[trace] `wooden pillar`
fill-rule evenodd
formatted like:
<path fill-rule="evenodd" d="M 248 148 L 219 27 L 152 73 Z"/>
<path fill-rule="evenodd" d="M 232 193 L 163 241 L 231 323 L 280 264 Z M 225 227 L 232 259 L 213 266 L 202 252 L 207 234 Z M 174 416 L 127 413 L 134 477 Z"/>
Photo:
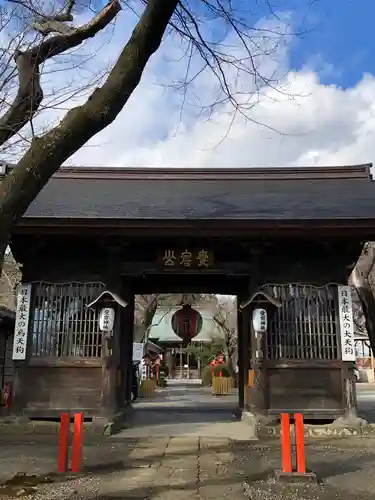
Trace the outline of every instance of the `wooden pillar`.
<path fill-rule="evenodd" d="M 26 389 L 27 385 L 25 382 L 27 381 L 27 376 L 29 357 L 27 359 L 22 361 L 14 361 L 14 375 L 12 384 L 13 390 L 13 398 L 10 411 L 12 415 L 19 416 L 17 415 L 22 415 L 23 410 L 27 404 L 27 393 Z"/>
<path fill-rule="evenodd" d="M 126 386 L 127 382 L 127 374 L 126 365 L 124 361 L 125 355 L 127 349 L 126 342 L 126 337 L 125 332 L 127 324 L 127 308 L 122 311 L 122 326 L 120 334 L 119 351 L 119 363 L 117 368 L 119 375 L 119 403 L 120 409 L 124 408 L 127 404 Z"/>
<path fill-rule="evenodd" d="M 249 322 L 248 308 L 243 309 L 239 308 L 242 303 L 244 297 L 238 295 L 237 304 L 237 317 L 238 339 L 238 380 L 239 402 L 239 409 L 249 409 L 249 398 L 248 377 L 250 365 L 250 345 Z"/>
<path fill-rule="evenodd" d="M 266 351 L 266 333 L 261 336 L 256 336 L 252 324 L 252 317 L 254 309 L 259 307 L 263 307 L 270 313 L 270 307 L 268 303 L 259 303 L 255 296 L 252 302 L 249 302 L 242 310 L 242 336 L 243 340 L 241 344 L 243 368 L 245 380 L 244 400 L 243 401 L 244 408 L 259 416 L 267 416 L 269 404 L 269 389 L 267 367 L 264 358 Z M 249 385 L 249 370 L 251 370 L 251 382 Z"/>
<path fill-rule="evenodd" d="M 267 373 L 264 361 L 260 355 L 260 351 L 264 353 L 265 346 L 264 344 L 265 334 L 263 334 L 261 339 L 256 337 L 251 320 L 249 325 L 251 341 L 251 368 L 253 371 L 253 383 L 249 390 L 249 409 L 253 414 L 262 415 L 266 415 L 268 407 L 267 403 L 268 399 Z M 256 306 L 253 308 L 248 308 L 252 316 L 252 311 Z M 258 358 L 257 355 L 257 350 L 258 352 Z"/>
<path fill-rule="evenodd" d="M 121 322 L 122 313 L 120 305 L 116 304 L 115 309 L 115 324 L 112 338 L 103 340 L 102 371 L 102 382 L 101 401 L 100 416 L 106 418 L 110 419 L 118 412 L 118 372 L 120 345 Z M 107 258 L 106 281 L 107 289 L 121 296 L 121 280 L 118 271 L 121 260 L 121 249 L 115 246 L 107 246 Z"/>
<path fill-rule="evenodd" d="M 104 340 L 104 344 L 103 348 L 104 354 L 102 360 L 102 380 L 101 403 L 100 416 L 110 419 L 116 414 L 118 409 L 117 404 L 117 373 L 116 371 L 117 365 L 114 354 L 114 338 L 109 340 Z"/>
<path fill-rule="evenodd" d="M 357 403 L 356 386 L 353 367 L 353 364 L 349 362 L 342 362 L 342 370 L 341 368 L 342 379 L 343 399 L 344 417 L 346 420 L 351 421 L 355 420 L 358 416 L 357 411 Z"/>
<path fill-rule="evenodd" d="M 243 311 L 241 311 L 239 306 L 240 302 L 239 297 L 237 300 L 237 320 L 238 342 L 238 405 L 240 410 L 244 410 L 244 401 L 245 383 L 244 358 L 243 353 L 244 345 L 243 336 L 244 338 L 243 317 Z"/>
<path fill-rule="evenodd" d="M 132 375 L 133 336 L 134 328 L 134 306 L 135 298 L 133 293 L 129 298 L 128 306 L 126 312 L 126 320 L 124 329 L 122 333 L 124 337 L 124 355 L 122 361 L 125 382 L 124 386 L 125 390 L 125 404 L 127 405 L 131 403 Z"/>
<path fill-rule="evenodd" d="M 242 353 L 243 367 L 244 387 L 243 391 L 244 393 L 244 409 L 249 411 L 249 386 L 248 388 L 249 369 L 251 368 L 250 359 L 251 348 L 250 335 L 249 312 L 248 307 L 242 311 L 243 335 Z"/>
<path fill-rule="evenodd" d="M 122 280 L 121 291 L 121 296 L 127 303 L 127 307 L 122 311 L 121 320 L 121 330 L 119 334 L 119 346 L 118 371 L 120 380 L 119 391 L 119 395 L 120 405 L 122 408 L 128 405 L 131 401 L 131 369 L 132 363 L 133 341 L 134 319 L 134 297 L 132 290 L 130 278 L 126 278 Z"/>
<path fill-rule="evenodd" d="M 127 308 L 121 310 L 121 330 L 119 334 L 119 357 L 117 367 L 117 377 L 118 405 L 120 409 L 126 407 L 126 378 L 127 374 L 125 368 L 125 364 L 123 361 L 125 355 L 126 349 L 126 337 L 124 333 L 126 328 L 127 318 Z"/>

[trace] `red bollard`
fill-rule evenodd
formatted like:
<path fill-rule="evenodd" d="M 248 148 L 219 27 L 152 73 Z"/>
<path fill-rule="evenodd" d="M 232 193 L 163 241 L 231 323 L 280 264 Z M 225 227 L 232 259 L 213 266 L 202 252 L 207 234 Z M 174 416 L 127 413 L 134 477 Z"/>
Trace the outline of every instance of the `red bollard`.
<path fill-rule="evenodd" d="M 220 370 L 219 377 L 222 378 L 222 372 Z"/>
<path fill-rule="evenodd" d="M 74 426 L 72 448 L 72 472 L 77 473 L 81 471 L 82 465 L 82 456 L 83 440 L 84 418 L 84 413 L 77 413 L 74 417 Z"/>
<path fill-rule="evenodd" d="M 282 466 L 282 473 L 292 473 L 292 452 L 291 448 L 290 425 L 290 418 L 288 414 L 282 412 L 281 417 L 281 444 Z"/>
<path fill-rule="evenodd" d="M 69 413 L 62 413 L 60 419 L 59 443 L 58 454 L 58 472 L 63 473 L 67 472 L 68 468 L 68 441 L 69 437 L 70 417 Z"/>
<path fill-rule="evenodd" d="M 294 414 L 295 426 L 296 451 L 297 465 L 297 472 L 301 474 L 306 474 L 305 446 L 304 439 L 304 427 L 303 414 L 299 413 Z"/>
<path fill-rule="evenodd" d="M 288 413 L 283 413 L 280 415 L 281 423 L 281 445 L 282 467 L 281 471 L 275 471 L 275 476 L 278 481 L 295 483 L 296 482 L 306 483 L 307 482 L 317 482 L 316 474 L 306 469 L 304 433 L 304 426 L 303 415 L 300 413 L 294 413 L 295 444 L 296 452 L 296 460 L 297 470 L 293 470 L 291 441 L 290 432 L 290 417 Z"/>

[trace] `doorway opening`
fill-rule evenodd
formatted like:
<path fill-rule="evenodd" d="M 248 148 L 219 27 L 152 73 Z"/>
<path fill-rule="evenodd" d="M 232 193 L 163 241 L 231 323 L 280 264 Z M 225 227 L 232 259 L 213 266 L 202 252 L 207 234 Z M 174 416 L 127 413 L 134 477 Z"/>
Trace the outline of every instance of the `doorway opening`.
<path fill-rule="evenodd" d="M 169 434 L 173 425 L 173 435 L 186 432 L 186 428 L 197 429 L 207 428 L 204 432 L 209 435 L 218 433 L 220 425 L 237 422 L 238 394 L 238 338 L 237 297 L 233 295 L 199 293 L 136 295 L 134 307 L 134 336 L 132 365 L 137 365 L 138 393 L 133 405 L 134 413 L 132 432 L 153 433 L 157 432 Z"/>
<path fill-rule="evenodd" d="M 143 355 L 153 368 L 153 372 L 160 372 L 167 383 L 173 381 L 190 381 L 204 385 L 208 383 L 211 372 L 209 368 L 213 363 L 222 364 L 224 369 L 235 379 L 238 361 L 237 297 L 232 295 L 210 294 L 159 294 L 151 296 L 136 296 L 135 300 L 134 331 L 134 342 L 138 345 L 143 344 Z"/>

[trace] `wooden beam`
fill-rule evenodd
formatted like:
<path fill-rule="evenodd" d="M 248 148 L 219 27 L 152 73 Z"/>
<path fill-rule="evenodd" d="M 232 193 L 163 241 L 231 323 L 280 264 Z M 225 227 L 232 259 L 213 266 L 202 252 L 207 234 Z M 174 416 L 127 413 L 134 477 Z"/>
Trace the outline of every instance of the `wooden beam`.
<path fill-rule="evenodd" d="M 74 368 L 82 368 L 101 367 L 101 360 L 98 358 L 86 358 L 68 357 L 64 358 L 40 357 L 31 357 L 29 360 L 29 367 L 51 367 Z"/>

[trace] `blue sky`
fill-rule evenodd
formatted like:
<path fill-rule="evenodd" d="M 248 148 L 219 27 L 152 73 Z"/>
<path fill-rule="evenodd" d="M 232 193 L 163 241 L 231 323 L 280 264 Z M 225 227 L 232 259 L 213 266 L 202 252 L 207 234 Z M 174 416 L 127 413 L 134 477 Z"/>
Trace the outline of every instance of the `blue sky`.
<path fill-rule="evenodd" d="M 160 88 L 159 84 L 168 82 L 183 71 L 184 63 L 171 63 L 170 53 L 174 49 L 165 44 L 148 67 L 141 85 L 132 98 L 129 107 L 121 113 L 118 124 L 110 126 L 110 131 L 99 134 L 99 140 L 108 140 L 108 149 L 113 144 L 113 164 L 139 165 L 236 166 L 298 165 L 333 164 L 371 162 L 375 157 L 375 46 L 372 33 L 375 14 L 375 0 L 234 0 L 235 6 L 252 4 L 252 17 L 248 18 L 253 25 L 261 20 L 268 27 L 275 23 L 275 18 L 270 12 L 268 3 L 285 23 L 284 29 L 300 35 L 284 39 L 288 44 L 277 52 L 278 74 L 282 75 L 278 87 L 282 89 L 281 95 L 269 90 L 264 100 L 254 108 L 249 121 L 237 119 L 233 126 L 228 118 L 228 109 L 219 109 L 209 121 L 198 116 L 196 109 L 187 106 L 180 115 L 181 100 L 175 94 Z M 124 148 L 122 134 L 126 118 L 132 114 L 132 126 L 129 132 L 130 149 Z M 205 79 L 193 90 L 200 98 L 214 92 Z M 102 148 L 103 160 L 96 151 L 91 161 L 100 162 L 108 161 L 107 148 Z M 267 74 L 275 69 L 273 62 L 265 60 L 261 69 Z M 216 34 L 231 35 L 216 22 L 213 26 Z M 87 154 L 77 154 L 72 163 L 87 161 Z M 142 120 L 143 115 L 141 108 L 146 108 L 148 120 Z M 198 0 L 189 0 L 190 5 L 197 5 Z M 134 121 L 135 114 L 141 118 Z"/>
<path fill-rule="evenodd" d="M 321 76 L 322 82 L 329 84 L 333 83 L 346 88 L 351 87 L 361 80 L 364 72 L 375 74 L 375 63 L 374 52 L 375 48 L 374 33 L 375 1 L 371 0 L 318 0 L 313 3 L 310 9 L 310 14 L 316 22 L 316 28 L 295 42 L 291 52 L 291 66 L 299 69 L 305 65 L 308 60 L 331 66 L 332 71 L 323 71 Z"/>
<path fill-rule="evenodd" d="M 273 6 L 274 13 L 288 12 L 292 14 L 293 29 L 301 34 L 295 38 L 290 51 L 290 67 L 299 70 L 308 64 L 320 73 L 321 81 L 328 84 L 336 84 L 344 88 L 351 87 L 360 81 L 364 73 L 375 74 L 375 39 L 374 34 L 375 0 L 273 0 L 269 2 L 265 0 L 234 0 L 234 5 L 254 3 L 252 21 L 256 22 L 261 17 L 270 17 L 269 3 Z M 107 2 L 101 0 L 92 0 L 92 5 L 98 8 Z M 216 23 L 215 28 L 217 34 L 223 33 L 222 27 Z M 199 0 L 189 0 L 188 5 L 199 4 Z"/>
<path fill-rule="evenodd" d="M 215 100 L 217 93 L 217 83 L 210 73 L 203 74 L 190 90 L 186 103 L 181 95 L 167 86 L 185 76 L 187 58 L 181 58 L 182 48 L 174 38 L 167 38 L 147 66 L 140 84 L 114 123 L 101 132 L 69 160 L 70 164 L 81 165 L 218 167 L 328 165 L 373 162 L 375 157 L 375 45 L 372 32 L 375 15 L 375 0 L 269 0 L 280 17 L 277 21 L 267 7 L 267 0 L 231 0 L 237 5 L 252 5 L 252 17 L 248 16 L 247 21 L 269 30 L 274 30 L 278 24 L 281 32 L 302 33 L 283 37 L 272 55 L 259 58 L 259 71 L 264 75 L 278 75 L 277 82 L 257 95 L 252 78 L 245 74 L 237 77 L 229 72 L 231 83 L 255 99 L 247 118 L 238 115 L 233 121 L 233 109 L 227 105 L 217 106 L 210 117 L 200 111 L 199 103 Z M 118 17 L 115 24 L 87 43 L 82 52 L 96 55 L 74 74 L 74 70 L 44 76 L 46 94 L 57 95 L 59 86 L 73 88 L 86 76 L 113 63 L 134 27 L 136 18 L 125 8 Z M 237 55 L 241 49 L 238 39 L 216 22 L 206 23 L 206 29 L 218 36 L 226 36 L 225 41 Z M 54 108 L 42 113 L 39 123 L 44 129 L 53 121 L 59 120 L 67 110 Z M 196 55 L 190 64 L 197 69 L 201 62 Z M 93 13 L 81 13 L 81 22 L 88 20 Z M 79 98 L 65 103 L 68 108 L 78 104 Z M 184 0 L 196 7 L 200 0 Z M 95 8 L 100 8 L 100 0 L 96 0 Z"/>

